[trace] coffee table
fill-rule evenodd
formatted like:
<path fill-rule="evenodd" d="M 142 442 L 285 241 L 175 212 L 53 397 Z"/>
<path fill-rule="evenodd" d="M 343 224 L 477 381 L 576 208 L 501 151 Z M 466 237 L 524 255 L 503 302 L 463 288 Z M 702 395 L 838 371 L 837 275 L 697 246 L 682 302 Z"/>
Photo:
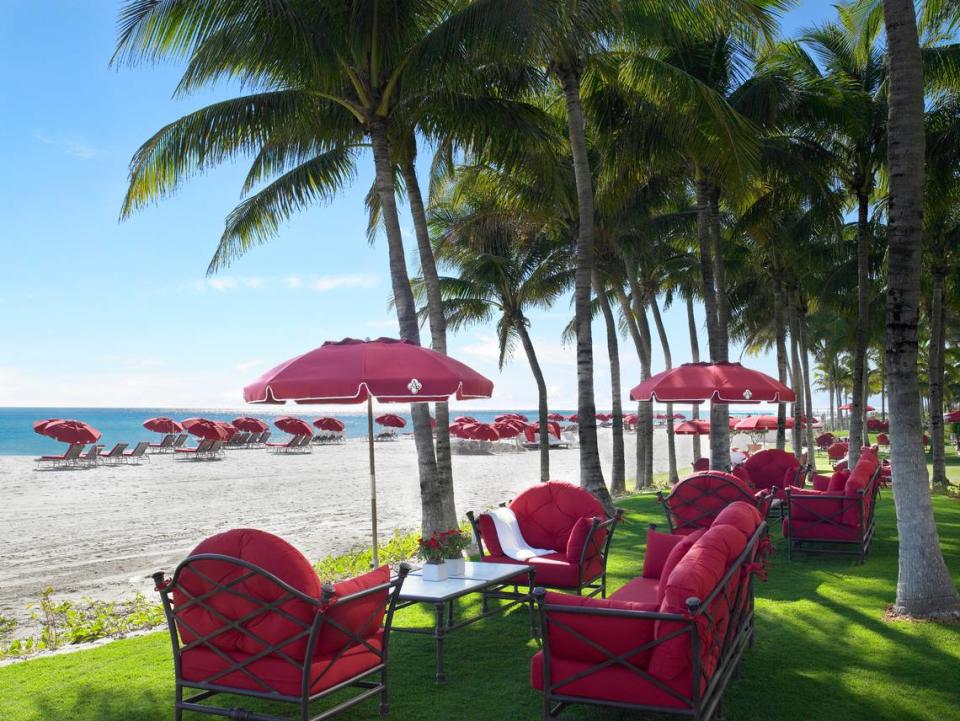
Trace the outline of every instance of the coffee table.
<path fill-rule="evenodd" d="M 443 656 L 443 643 L 446 635 L 494 614 L 504 612 L 516 606 L 527 603 L 530 613 L 531 635 L 537 637 L 536 619 L 533 595 L 535 569 L 529 565 L 467 562 L 463 574 L 451 577 L 444 581 L 425 581 L 419 570 L 411 572 L 405 579 L 398 598 L 397 610 L 419 603 L 434 605 L 435 625 L 431 628 L 417 628 L 393 626 L 391 631 L 432 635 L 436 644 L 436 683 L 441 684 L 446 681 Z M 481 614 L 458 621 L 454 620 L 454 602 L 458 599 L 474 593 L 482 593 Z M 511 580 L 523 575 L 527 576 L 527 588 L 523 590 Z M 492 608 L 487 602 L 492 599 L 505 600 L 509 602 Z"/>

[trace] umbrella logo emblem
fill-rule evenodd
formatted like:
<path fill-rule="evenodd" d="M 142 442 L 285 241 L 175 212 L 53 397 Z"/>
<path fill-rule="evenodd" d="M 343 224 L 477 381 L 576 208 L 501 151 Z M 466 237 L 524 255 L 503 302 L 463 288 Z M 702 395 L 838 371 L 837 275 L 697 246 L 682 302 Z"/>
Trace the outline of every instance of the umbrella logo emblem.
<path fill-rule="evenodd" d="M 749 389 L 745 389 L 742 395 L 744 399 L 748 400 L 752 398 L 752 393 Z"/>
<path fill-rule="evenodd" d="M 412 378 L 407 387 L 410 392 L 415 395 L 419 393 L 422 388 L 422 385 L 416 378 Z"/>

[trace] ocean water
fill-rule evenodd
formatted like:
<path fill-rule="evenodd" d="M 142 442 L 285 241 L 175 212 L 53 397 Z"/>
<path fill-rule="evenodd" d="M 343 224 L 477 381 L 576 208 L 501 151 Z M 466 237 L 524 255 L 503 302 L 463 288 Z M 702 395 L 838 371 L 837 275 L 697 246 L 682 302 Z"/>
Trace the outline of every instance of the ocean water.
<path fill-rule="evenodd" d="M 35 421 L 50 418 L 81 420 L 100 430 L 103 435 L 99 442 L 108 448 L 117 442 L 126 442 L 132 447 L 140 440 L 158 441 L 159 436 L 143 428 L 141 423 L 152 417 L 165 416 L 180 420 L 198 416 L 227 422 L 240 415 L 259 417 L 271 426 L 274 418 L 284 415 L 293 415 L 310 422 L 315 418 L 326 415 L 337 417 L 345 424 L 347 437 L 366 437 L 367 420 L 366 413 L 360 410 L 347 412 L 326 412 L 318 408 L 305 413 L 302 407 L 276 406 L 268 408 L 260 406 L 242 410 L 182 408 L 0 408 L 0 455 L 35 455 L 62 452 L 63 444 L 35 433 L 32 427 Z M 513 412 L 521 413 L 534 420 L 537 414 L 537 410 L 482 410 L 458 409 L 451 411 L 451 419 L 463 415 L 471 416 L 482 422 L 492 422 L 497 414 Z M 404 417 L 408 424 L 406 430 L 412 429 L 409 413 L 400 410 L 406 407 L 399 405 L 386 411 Z M 576 413 L 575 409 L 559 409 L 555 411 L 566 416 Z M 285 437 L 284 433 L 272 427 L 275 437 Z"/>

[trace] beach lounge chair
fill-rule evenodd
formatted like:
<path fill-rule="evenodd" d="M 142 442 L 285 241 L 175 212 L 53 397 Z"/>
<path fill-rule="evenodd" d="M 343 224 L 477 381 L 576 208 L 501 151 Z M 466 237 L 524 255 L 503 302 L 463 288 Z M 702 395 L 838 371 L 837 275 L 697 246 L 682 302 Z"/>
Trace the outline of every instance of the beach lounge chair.
<path fill-rule="evenodd" d="M 81 454 L 78 458 L 76 464 L 88 468 L 94 467 L 98 464 L 100 454 L 104 446 L 95 444 L 88 449 L 86 453 Z"/>
<path fill-rule="evenodd" d="M 239 432 L 234 434 L 234 435 L 224 447 L 233 449 L 246 447 L 246 445 L 251 435 L 249 432 Z"/>
<path fill-rule="evenodd" d="M 287 453 L 292 451 L 297 452 L 304 443 L 305 438 L 308 445 L 310 441 L 310 436 L 296 435 L 291 437 L 288 441 L 281 443 L 265 443 L 266 447 L 270 448 L 275 453 Z"/>
<path fill-rule="evenodd" d="M 151 443 L 147 446 L 150 453 L 161 453 L 166 452 L 173 447 L 176 437 L 174 434 L 168 434 L 162 439 L 160 443 Z"/>
<path fill-rule="evenodd" d="M 179 435 L 173 443 L 170 451 L 174 451 L 178 448 L 182 448 L 187 440 L 188 434 L 184 433 Z"/>
<path fill-rule="evenodd" d="M 266 430 L 261 433 L 254 433 L 248 441 L 248 447 L 253 447 L 258 448 L 264 446 L 271 435 L 271 431 Z"/>
<path fill-rule="evenodd" d="M 209 457 L 210 460 L 224 455 L 224 451 L 226 444 L 226 442 L 222 440 L 215 440 L 209 449 L 204 455 Z"/>
<path fill-rule="evenodd" d="M 138 464 L 143 460 L 149 461 L 149 457 L 145 454 L 150 444 L 146 441 L 142 441 L 137 444 L 133 450 L 124 452 L 121 457 L 123 463 Z"/>
<path fill-rule="evenodd" d="M 387 565 L 336 584 L 322 583 L 308 560 L 293 545 L 267 532 L 239 528 L 206 539 L 191 552 L 169 579 L 161 572 L 152 575 L 161 599 L 173 647 L 173 668 L 175 677 L 174 718 L 181 719 L 184 711 L 240 720 L 285 721 L 294 715 L 277 713 L 280 704 L 297 707 L 297 719 L 326 719 L 377 696 L 381 715 L 388 714 L 387 657 L 394 611 L 409 565 L 401 563 L 398 576 L 392 577 Z M 357 718 L 371 718 L 377 714 L 358 712 Z M 239 708 L 245 700 L 256 705 L 252 708 Z M 333 702 L 322 703 L 335 693 Z M 262 698 L 273 703 L 264 707 Z"/>
<path fill-rule="evenodd" d="M 73 444 L 61 455 L 44 455 L 35 459 L 36 463 L 42 465 L 46 464 L 52 467 L 69 466 L 76 465 L 79 458 L 84 448 L 84 444 Z"/>
<path fill-rule="evenodd" d="M 101 452 L 99 455 L 100 462 L 109 465 L 116 464 L 122 462 L 122 455 L 127 447 L 128 443 L 117 443 L 109 452 L 105 453 Z"/>
<path fill-rule="evenodd" d="M 175 450 L 176 458 L 183 459 L 191 459 L 195 460 L 202 457 L 203 454 L 209 452 L 215 441 L 207 439 L 204 439 L 195 447 L 178 448 Z"/>

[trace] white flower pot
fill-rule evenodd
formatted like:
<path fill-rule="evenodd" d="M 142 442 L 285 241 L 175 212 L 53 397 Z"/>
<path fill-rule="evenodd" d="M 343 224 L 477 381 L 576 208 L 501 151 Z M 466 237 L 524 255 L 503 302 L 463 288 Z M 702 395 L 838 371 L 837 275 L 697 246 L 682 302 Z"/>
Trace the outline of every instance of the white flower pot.
<path fill-rule="evenodd" d="M 454 577 L 463 576 L 465 572 L 465 559 L 461 556 L 454 559 L 446 559 L 445 564 L 448 569 L 448 573 L 449 577 Z"/>
<path fill-rule="evenodd" d="M 448 569 L 446 563 L 425 563 L 421 568 L 422 576 L 424 581 L 434 582 L 445 581 L 448 577 Z"/>

